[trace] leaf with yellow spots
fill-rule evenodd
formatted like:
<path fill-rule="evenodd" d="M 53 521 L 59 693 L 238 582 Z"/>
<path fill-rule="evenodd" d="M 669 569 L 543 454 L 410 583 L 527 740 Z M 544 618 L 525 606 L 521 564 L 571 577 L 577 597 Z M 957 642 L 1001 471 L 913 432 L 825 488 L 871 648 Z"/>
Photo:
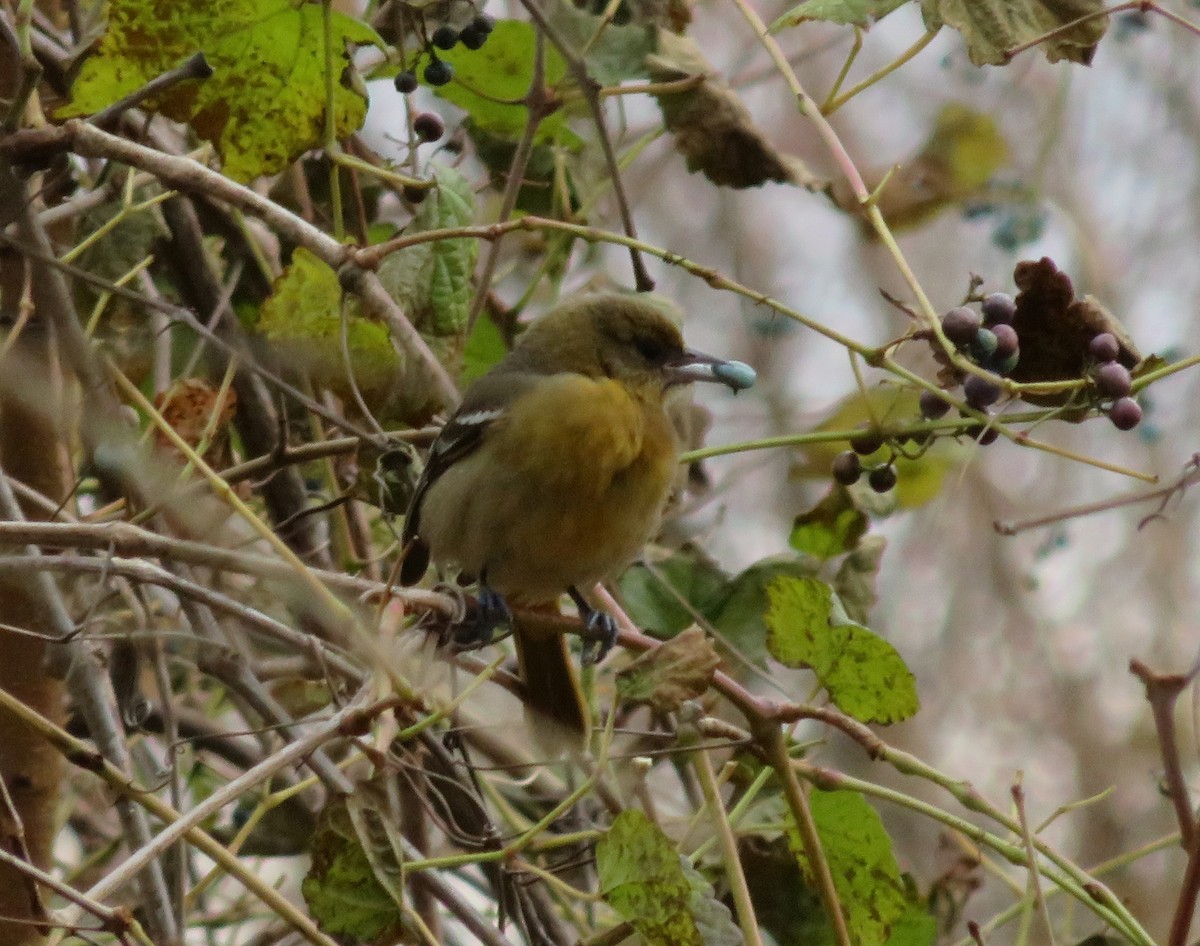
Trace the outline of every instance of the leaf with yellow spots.
<path fill-rule="evenodd" d="M 209 79 L 182 82 L 147 105 L 170 118 L 189 124 L 198 135 L 214 144 L 228 176 L 241 182 L 279 171 L 305 151 L 322 143 L 326 122 L 326 37 L 321 6 L 280 0 L 112 0 L 108 5 L 108 25 L 98 52 L 85 62 L 72 88 L 72 101 L 59 112 L 60 117 L 87 115 L 101 110 L 201 51 L 214 71 Z M 366 95 L 354 86 L 346 52 L 349 45 L 383 43 L 371 27 L 337 12 L 331 13 L 329 41 L 332 45 L 334 127 L 339 138 L 359 129 L 366 114 Z"/>

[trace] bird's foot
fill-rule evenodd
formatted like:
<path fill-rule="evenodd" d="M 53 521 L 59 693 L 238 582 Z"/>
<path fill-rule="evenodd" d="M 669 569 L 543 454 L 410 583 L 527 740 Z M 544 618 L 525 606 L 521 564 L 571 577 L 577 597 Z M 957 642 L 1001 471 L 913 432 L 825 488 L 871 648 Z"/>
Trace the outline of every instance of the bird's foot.
<path fill-rule="evenodd" d="M 581 653 L 581 663 L 585 666 L 591 666 L 600 663 L 618 641 L 618 626 L 614 618 L 605 612 L 593 609 L 586 617 L 583 635 L 583 647 Z"/>
<path fill-rule="evenodd" d="M 584 623 L 581 662 L 584 666 L 594 665 L 603 660 L 617 642 L 619 633 L 616 621 L 608 614 L 592 607 L 574 586 L 568 588 L 568 593 L 574 602 Z"/>
<path fill-rule="evenodd" d="M 459 649 L 473 649 L 486 646 L 494 641 L 498 628 L 505 633 L 511 631 L 513 624 L 512 614 L 504 598 L 498 593 L 485 584 L 481 583 L 477 595 L 477 605 L 473 612 L 456 624 L 453 630 L 453 642 Z"/>

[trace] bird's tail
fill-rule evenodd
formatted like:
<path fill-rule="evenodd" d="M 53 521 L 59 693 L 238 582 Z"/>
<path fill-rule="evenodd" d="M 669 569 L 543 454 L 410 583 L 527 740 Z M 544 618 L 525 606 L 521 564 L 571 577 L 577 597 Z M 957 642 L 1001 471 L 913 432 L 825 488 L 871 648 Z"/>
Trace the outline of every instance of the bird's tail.
<path fill-rule="evenodd" d="M 545 612 L 545 618 L 522 608 L 523 613 L 515 623 L 514 635 L 521 677 L 525 690 L 525 715 L 534 737 L 545 751 L 556 755 L 568 751 L 577 751 L 585 745 L 589 735 L 591 718 L 561 625 L 557 609 Z"/>

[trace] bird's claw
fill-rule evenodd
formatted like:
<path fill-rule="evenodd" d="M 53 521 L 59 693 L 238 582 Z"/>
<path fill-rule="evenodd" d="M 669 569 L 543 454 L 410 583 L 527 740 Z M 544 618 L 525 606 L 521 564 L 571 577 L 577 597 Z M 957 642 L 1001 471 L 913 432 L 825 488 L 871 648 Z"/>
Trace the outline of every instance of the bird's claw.
<path fill-rule="evenodd" d="M 454 644 L 461 649 L 472 649 L 486 646 L 493 641 L 497 628 L 501 628 L 506 632 L 512 629 L 513 623 L 512 613 L 503 597 L 486 585 L 481 585 L 477 595 L 477 604 L 475 612 L 454 626 Z"/>
<path fill-rule="evenodd" d="M 581 663 L 585 666 L 592 666 L 603 660 L 617 642 L 619 633 L 616 621 L 607 613 L 597 610 L 592 610 L 586 617 L 583 635 L 583 647 L 581 653 Z"/>

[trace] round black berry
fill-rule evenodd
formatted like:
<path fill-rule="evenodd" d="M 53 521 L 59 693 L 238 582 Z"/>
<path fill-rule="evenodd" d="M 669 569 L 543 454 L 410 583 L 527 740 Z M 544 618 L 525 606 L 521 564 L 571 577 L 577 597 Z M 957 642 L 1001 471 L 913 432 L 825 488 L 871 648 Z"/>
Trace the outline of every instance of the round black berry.
<path fill-rule="evenodd" d="M 445 131 L 444 121 L 434 112 L 423 112 L 416 115 L 413 120 L 413 130 L 415 135 L 423 141 L 428 142 L 436 141 L 441 138 Z"/>
<path fill-rule="evenodd" d="M 1015 299 L 1005 293 L 996 292 L 988 295 L 982 300 L 981 309 L 984 324 L 989 327 L 1001 324 L 1009 324 L 1013 321 L 1016 311 Z"/>
<path fill-rule="evenodd" d="M 950 408 L 950 404 L 940 396 L 929 390 L 923 390 L 919 398 L 919 408 L 923 417 L 932 420 L 937 419 L 945 415 Z"/>
<path fill-rule="evenodd" d="M 852 485 L 860 479 L 862 472 L 862 466 L 858 454 L 851 451 L 845 451 L 838 454 L 834 459 L 831 469 L 833 477 L 838 483 L 847 486 Z"/>
<path fill-rule="evenodd" d="M 982 410 L 994 403 L 1001 397 L 1002 389 L 998 384 L 986 378 L 976 375 L 969 375 L 963 385 L 964 396 L 968 405 L 978 410 Z"/>
<path fill-rule="evenodd" d="M 459 37 L 460 41 L 465 48 L 469 50 L 477 50 L 485 44 L 488 37 L 488 33 L 477 30 L 472 26 L 465 27 Z"/>
<path fill-rule="evenodd" d="M 897 476 L 894 467 L 889 464 L 872 470 L 868 475 L 868 483 L 873 490 L 878 493 L 886 493 L 896 486 Z"/>
<path fill-rule="evenodd" d="M 998 348 L 998 339 L 994 332 L 986 328 L 980 328 L 977 332 L 969 347 L 972 358 L 979 364 L 984 365 L 988 363 L 996 353 Z"/>
<path fill-rule="evenodd" d="M 490 34 L 493 30 L 495 26 L 495 18 L 487 14 L 479 14 L 470 22 L 470 28 L 478 32 L 486 34 Z"/>
<path fill-rule="evenodd" d="M 982 323 L 979 314 L 969 307 L 961 306 L 950 310 L 943 316 L 941 321 L 943 332 L 950 341 L 956 345 L 961 346 L 969 345 L 976 337 Z"/>
<path fill-rule="evenodd" d="M 1113 398 L 1123 398 L 1130 394 L 1132 387 L 1132 380 L 1129 370 L 1115 360 L 1101 364 L 1094 373 L 1094 379 L 1097 389 L 1103 396 Z"/>
<path fill-rule="evenodd" d="M 430 41 L 435 47 L 445 50 L 450 50 L 458 43 L 459 37 L 458 31 L 447 25 L 443 25 L 436 28 L 430 37 Z"/>
<path fill-rule="evenodd" d="M 990 426 L 985 428 L 977 434 L 976 440 L 980 446 L 988 446 L 995 442 L 999 437 L 999 431 L 995 426 Z"/>
<path fill-rule="evenodd" d="M 1109 417 L 1114 426 L 1123 431 L 1135 428 L 1141 421 L 1143 413 L 1139 404 L 1132 397 L 1122 397 L 1115 401 L 1109 411 Z"/>
<path fill-rule="evenodd" d="M 1095 360 L 1102 363 L 1116 361 L 1120 353 L 1120 344 L 1113 334 L 1105 332 L 1094 336 L 1089 343 L 1089 352 Z"/>
<path fill-rule="evenodd" d="M 418 89 L 418 80 L 415 74 L 410 70 L 406 70 L 397 74 L 394 81 L 394 84 L 397 91 L 403 94 L 410 94 Z"/>
<path fill-rule="evenodd" d="M 448 63 L 439 59 L 434 59 L 424 68 L 423 75 L 425 82 L 431 86 L 438 87 L 445 85 L 450 81 L 453 75 L 453 67 Z"/>
<path fill-rule="evenodd" d="M 876 429 L 868 429 L 856 435 L 849 440 L 849 446 L 855 453 L 861 456 L 867 456 L 876 452 L 882 447 L 884 439 L 881 433 Z"/>

